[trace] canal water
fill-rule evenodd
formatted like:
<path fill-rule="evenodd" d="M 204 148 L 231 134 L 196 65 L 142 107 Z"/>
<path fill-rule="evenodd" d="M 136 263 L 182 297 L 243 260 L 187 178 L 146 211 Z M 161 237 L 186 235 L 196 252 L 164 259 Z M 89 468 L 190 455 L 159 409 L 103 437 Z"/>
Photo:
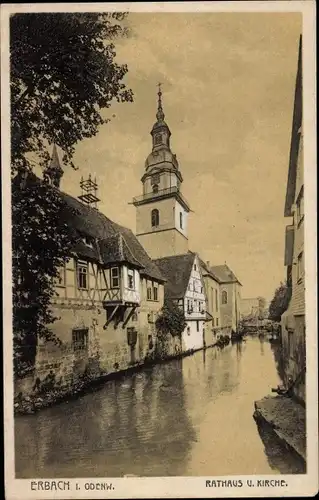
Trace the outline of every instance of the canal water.
<path fill-rule="evenodd" d="M 262 398 L 280 383 L 276 368 L 273 348 L 268 342 L 258 338 L 249 337 L 245 342 L 227 346 L 223 349 L 211 348 L 180 360 L 174 360 L 122 379 L 108 382 L 97 390 L 67 403 L 63 403 L 33 415 L 19 416 L 15 418 L 15 457 L 17 478 L 90 477 L 121 477 L 128 474 L 143 476 L 201 476 L 303 473 L 302 466 L 267 430 L 259 431 L 253 418 L 254 401 Z"/>

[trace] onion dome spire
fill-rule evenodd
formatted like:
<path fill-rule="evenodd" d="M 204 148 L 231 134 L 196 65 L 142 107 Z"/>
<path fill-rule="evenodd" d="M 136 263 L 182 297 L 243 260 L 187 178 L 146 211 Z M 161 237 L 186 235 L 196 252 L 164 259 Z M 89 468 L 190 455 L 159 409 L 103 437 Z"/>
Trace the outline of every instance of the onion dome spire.
<path fill-rule="evenodd" d="M 163 121 L 165 117 L 162 106 L 162 98 L 161 83 L 158 83 L 158 109 L 156 115 L 156 117 L 158 122 Z"/>

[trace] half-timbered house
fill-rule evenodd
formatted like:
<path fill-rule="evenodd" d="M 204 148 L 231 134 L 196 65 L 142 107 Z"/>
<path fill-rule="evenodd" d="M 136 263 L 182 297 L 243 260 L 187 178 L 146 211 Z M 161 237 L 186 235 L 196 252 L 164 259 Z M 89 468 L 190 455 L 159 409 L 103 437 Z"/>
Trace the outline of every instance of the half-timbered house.
<path fill-rule="evenodd" d="M 175 302 L 183 309 L 187 325 L 182 335 L 182 339 L 183 351 L 189 351 L 203 348 L 206 344 L 205 337 L 205 326 L 207 318 L 206 296 L 205 287 L 198 256 L 194 252 L 189 252 L 185 254 L 172 256 L 154 260 L 166 280 L 164 291 L 166 298 Z"/>
<path fill-rule="evenodd" d="M 59 277 L 55 282 L 56 294 L 51 305 L 54 315 L 58 318 L 50 327 L 62 345 L 38 341 L 35 370 L 36 377 L 42 380 L 51 372 L 59 384 L 66 385 L 71 384 L 84 374 L 94 378 L 141 364 L 151 354 L 155 344 L 155 321 L 164 299 L 164 279 L 156 265 L 152 261 L 131 230 L 115 223 L 93 206 L 98 201 L 94 193 L 89 196 L 73 197 L 59 190 L 59 184 L 49 171 L 49 180 L 54 189 L 57 189 L 64 203 L 67 223 L 76 234 L 76 242 L 70 254 L 68 262 L 59 271 Z M 96 183 L 89 178 L 85 185 L 96 190 Z M 57 154 L 55 150 L 53 160 L 57 161 Z M 38 179 L 32 178 L 36 182 L 43 182 Z"/>

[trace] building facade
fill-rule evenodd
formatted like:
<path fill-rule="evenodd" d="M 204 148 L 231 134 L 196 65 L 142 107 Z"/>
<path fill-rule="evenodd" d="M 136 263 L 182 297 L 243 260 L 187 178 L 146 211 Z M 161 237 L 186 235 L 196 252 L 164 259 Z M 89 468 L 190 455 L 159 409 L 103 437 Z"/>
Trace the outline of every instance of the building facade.
<path fill-rule="evenodd" d="M 302 109 L 302 39 L 300 38 L 297 74 L 296 80 L 293 118 L 289 165 L 284 215 L 291 220 L 286 229 L 285 263 L 287 270 L 287 283 L 291 292 L 291 296 L 288 308 L 282 317 L 282 340 L 286 382 L 293 383 L 293 391 L 296 397 L 305 402 L 305 362 L 306 350 L 305 331 L 306 327 L 305 320 L 305 269 L 304 265 L 305 259 L 304 250 L 304 183 Z"/>
<path fill-rule="evenodd" d="M 188 219 L 190 208 L 188 203 L 182 194 L 181 189 L 183 179 L 176 156 L 171 150 L 170 142 L 171 132 L 165 120 L 161 98 L 162 94 L 159 89 L 158 96 L 158 106 L 155 123 L 151 131 L 152 141 L 152 151 L 147 158 L 145 164 L 145 172 L 141 179 L 143 188 L 142 195 L 134 198 L 133 203 L 136 208 L 136 230 L 137 238 L 151 257 L 155 259 L 171 255 L 185 254 L 188 250 Z"/>
<path fill-rule="evenodd" d="M 220 294 L 220 283 L 217 277 L 211 269 L 210 263 L 200 260 L 202 274 L 204 281 L 206 293 L 207 301 L 207 315 L 206 336 L 206 340 L 207 344 L 214 344 L 219 337 L 221 332 L 222 327 L 221 316 L 221 308 L 220 303 L 221 299 Z"/>
<path fill-rule="evenodd" d="M 220 307 L 221 329 L 223 335 L 230 335 L 237 332 L 240 318 L 241 290 L 242 285 L 228 266 L 225 263 L 224 265 L 212 266 L 211 270 L 214 275 L 218 279 L 220 287 Z"/>
<path fill-rule="evenodd" d="M 185 352 L 204 348 L 206 345 L 206 314 L 207 300 L 204 281 L 200 265 L 199 257 L 195 253 L 189 252 L 183 255 L 171 256 L 154 260 L 166 281 L 164 289 L 165 297 L 166 298 L 175 302 L 181 307 L 184 312 L 187 325 L 182 335 L 182 350 Z"/>

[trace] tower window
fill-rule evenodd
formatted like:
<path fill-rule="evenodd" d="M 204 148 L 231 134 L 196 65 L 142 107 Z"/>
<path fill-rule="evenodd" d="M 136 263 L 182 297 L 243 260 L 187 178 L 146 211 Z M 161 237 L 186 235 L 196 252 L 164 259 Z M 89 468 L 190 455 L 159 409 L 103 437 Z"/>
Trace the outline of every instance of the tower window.
<path fill-rule="evenodd" d="M 157 145 L 161 143 L 162 139 L 162 138 L 161 134 L 156 134 L 154 140 L 154 144 Z"/>
<path fill-rule="evenodd" d="M 183 229 L 183 214 L 184 213 L 180 212 L 180 228 Z"/>
<path fill-rule="evenodd" d="M 159 226 L 159 213 L 158 209 L 153 209 L 151 213 L 151 221 L 152 227 L 156 227 Z"/>
<path fill-rule="evenodd" d="M 160 182 L 160 175 L 158 174 L 153 174 L 151 177 L 151 183 L 152 185 L 157 184 L 161 183 Z"/>
<path fill-rule="evenodd" d="M 158 186 L 159 185 L 155 184 L 153 186 L 153 193 L 158 193 Z"/>

